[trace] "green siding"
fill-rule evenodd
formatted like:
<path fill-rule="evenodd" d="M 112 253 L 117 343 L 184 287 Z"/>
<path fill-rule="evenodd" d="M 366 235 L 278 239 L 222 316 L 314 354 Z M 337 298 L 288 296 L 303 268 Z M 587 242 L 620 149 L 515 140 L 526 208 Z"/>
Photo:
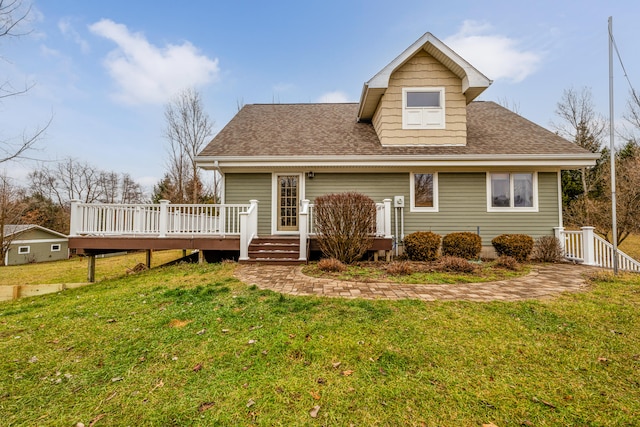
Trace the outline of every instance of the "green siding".
<path fill-rule="evenodd" d="M 442 235 L 459 231 L 467 231 L 476 232 L 479 226 L 484 245 L 490 245 L 491 238 L 504 233 L 523 233 L 536 237 L 553 233 L 553 227 L 558 225 L 557 173 L 538 173 L 539 205 L 539 212 L 487 212 L 486 195 L 486 175 L 483 171 L 477 173 L 439 173 L 439 212 L 410 212 L 410 173 L 404 173 L 316 173 L 314 179 L 306 181 L 306 197 L 311 200 L 322 194 L 357 191 L 372 197 L 377 202 L 399 195 L 405 196 L 404 223 L 405 235 L 417 231 L 433 231 Z M 395 233 L 395 217 L 392 216 L 392 233 Z"/>
<path fill-rule="evenodd" d="M 553 172 L 538 173 L 538 196 L 539 212 L 487 212 L 486 195 L 486 174 L 482 172 L 442 172 L 438 174 L 439 188 L 439 212 L 410 212 L 410 173 L 328 173 L 316 172 L 313 179 L 305 178 L 305 197 L 313 202 L 316 197 L 324 194 L 357 191 L 367 195 L 377 202 L 399 195 L 405 196 L 404 221 L 405 235 L 417 231 L 433 231 L 442 235 L 459 231 L 468 231 L 475 232 L 479 226 L 484 245 L 490 245 L 491 238 L 504 233 L 525 233 L 535 238 L 544 235 L 550 235 L 558 224 L 557 174 Z M 251 199 L 259 199 L 259 234 L 271 234 L 271 197 L 272 173 L 241 174 L 229 173 L 225 175 L 225 195 L 227 203 L 247 203 Z M 392 233 L 395 233 L 395 209 L 392 209 Z"/>
<path fill-rule="evenodd" d="M 7 265 L 17 265 L 35 262 L 42 262 L 63 260 L 68 258 L 68 241 L 60 241 L 62 242 L 12 243 L 10 246 L 7 258 Z M 29 254 L 18 254 L 18 248 L 23 246 L 29 246 L 30 250 Z M 60 251 L 51 252 L 51 244 L 60 244 Z M 53 238 L 60 238 L 57 236 L 54 237 L 46 232 L 45 237 L 50 239 Z"/>
<path fill-rule="evenodd" d="M 225 202 L 232 204 L 248 204 L 250 200 L 255 199 L 259 201 L 258 208 L 258 235 L 271 235 L 271 198 L 272 192 L 271 188 L 272 178 L 272 173 L 252 173 L 248 174 L 234 173 L 227 173 L 225 176 Z"/>

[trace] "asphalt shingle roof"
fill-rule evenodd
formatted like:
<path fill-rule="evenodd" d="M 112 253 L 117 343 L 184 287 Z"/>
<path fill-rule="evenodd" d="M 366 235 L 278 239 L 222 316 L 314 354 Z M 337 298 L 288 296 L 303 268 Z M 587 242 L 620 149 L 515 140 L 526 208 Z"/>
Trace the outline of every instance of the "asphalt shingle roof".
<path fill-rule="evenodd" d="M 199 156 L 226 157 L 334 156 L 396 156 L 417 155 L 440 156 L 463 155 L 586 155 L 587 151 L 544 128 L 493 102 L 477 101 L 467 105 L 467 146 L 382 146 L 371 123 L 356 123 L 358 104 L 254 104 L 244 106 L 241 110 L 201 152 Z"/>

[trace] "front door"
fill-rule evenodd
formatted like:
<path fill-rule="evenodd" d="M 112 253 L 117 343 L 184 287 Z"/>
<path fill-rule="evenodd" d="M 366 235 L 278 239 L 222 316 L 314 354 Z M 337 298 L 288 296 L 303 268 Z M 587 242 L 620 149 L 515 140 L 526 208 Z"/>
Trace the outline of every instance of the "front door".
<path fill-rule="evenodd" d="M 277 175 L 277 231 L 284 232 L 298 231 L 298 219 L 299 199 L 300 191 L 299 187 L 300 175 Z"/>

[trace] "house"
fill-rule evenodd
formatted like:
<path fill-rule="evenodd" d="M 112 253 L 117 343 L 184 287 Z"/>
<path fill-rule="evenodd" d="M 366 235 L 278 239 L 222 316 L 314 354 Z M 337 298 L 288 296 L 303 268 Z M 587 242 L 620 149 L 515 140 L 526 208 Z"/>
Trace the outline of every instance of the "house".
<path fill-rule="evenodd" d="M 442 235 L 459 231 L 479 232 L 486 253 L 491 251 L 491 239 L 502 233 L 523 233 L 536 237 L 553 234 L 556 227 L 563 227 L 560 170 L 592 166 L 599 156 L 589 152 L 495 103 L 474 100 L 492 84 L 488 78 L 430 33 L 426 33 L 365 83 L 358 103 L 330 104 L 265 104 L 244 106 L 197 157 L 200 168 L 219 171 L 223 178 L 222 203 L 237 204 L 253 200 L 257 207 L 257 236 L 297 236 L 313 227 L 305 218 L 312 213 L 313 200 L 322 194 L 352 191 L 364 193 L 378 202 L 384 213 L 377 249 L 399 248 L 404 235 L 417 231 L 432 231 Z"/>
<path fill-rule="evenodd" d="M 3 242 L 6 247 L 4 258 L 4 265 L 15 265 L 39 262 L 53 261 L 67 259 L 69 255 L 68 246 L 68 239 L 66 235 L 37 225 L 4 225 Z"/>

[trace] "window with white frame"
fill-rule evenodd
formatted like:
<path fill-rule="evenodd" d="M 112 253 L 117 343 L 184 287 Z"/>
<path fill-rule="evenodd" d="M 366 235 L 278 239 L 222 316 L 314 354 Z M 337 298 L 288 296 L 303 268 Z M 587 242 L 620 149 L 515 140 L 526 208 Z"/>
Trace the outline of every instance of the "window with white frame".
<path fill-rule="evenodd" d="M 403 129 L 445 129 L 445 91 L 444 87 L 417 87 L 415 88 L 403 88 L 402 92 L 403 112 Z"/>
<path fill-rule="evenodd" d="M 437 173 L 411 173 L 410 198 L 410 210 L 413 212 L 438 212 L 438 177 Z"/>
<path fill-rule="evenodd" d="M 18 249 L 18 254 L 29 254 L 30 252 L 30 246 L 19 246 Z"/>
<path fill-rule="evenodd" d="M 51 247 L 51 252 L 57 252 L 61 250 L 61 245 L 59 244 L 52 244 Z"/>
<path fill-rule="evenodd" d="M 533 172 L 522 172 L 516 173 L 502 172 L 500 173 L 487 173 L 487 207 L 488 211 L 538 211 L 537 181 L 537 173 Z"/>

